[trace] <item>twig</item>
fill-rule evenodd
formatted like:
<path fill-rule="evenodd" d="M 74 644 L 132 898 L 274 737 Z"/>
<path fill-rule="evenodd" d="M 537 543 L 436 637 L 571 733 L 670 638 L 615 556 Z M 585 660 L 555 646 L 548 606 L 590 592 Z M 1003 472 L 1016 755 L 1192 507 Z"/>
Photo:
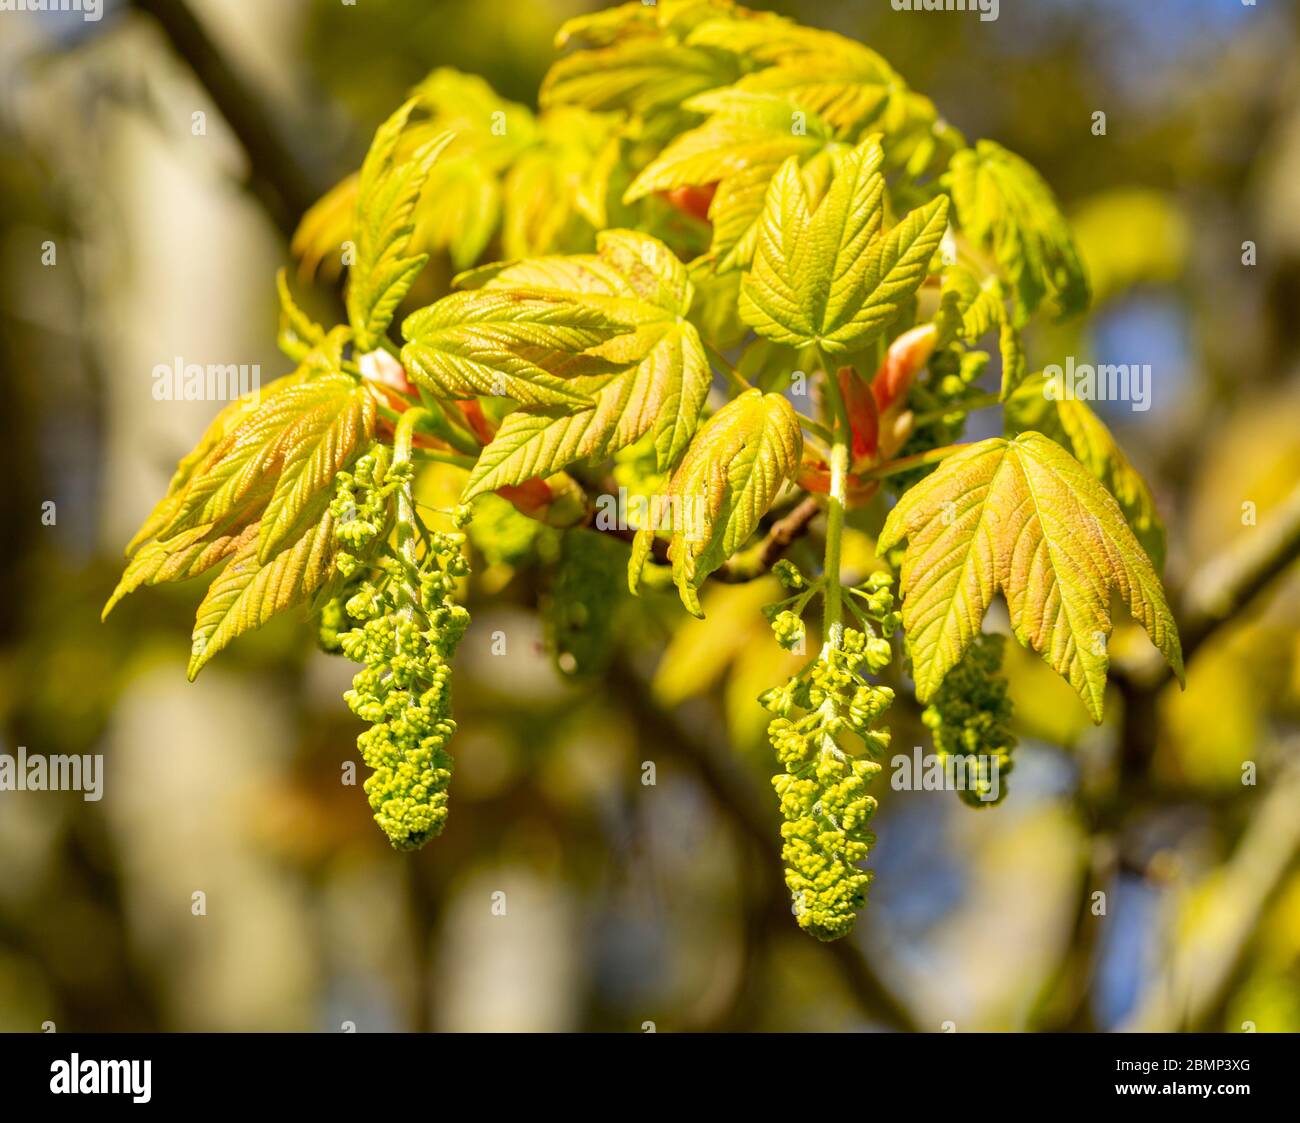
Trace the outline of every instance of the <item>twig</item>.
<path fill-rule="evenodd" d="M 816 498 L 809 495 L 787 514 L 772 525 L 764 538 L 748 550 L 735 556 L 726 564 L 709 576 L 709 580 L 723 584 L 744 584 L 755 580 L 767 574 L 794 543 L 805 536 L 821 508 Z M 630 543 L 636 537 L 636 530 L 625 527 L 608 527 L 597 524 L 598 509 L 593 508 L 590 512 L 585 527 Z M 668 542 L 656 537 L 652 545 L 652 554 L 659 565 L 668 565 Z"/>
<path fill-rule="evenodd" d="M 1300 765 L 1292 762 L 1268 793 L 1229 862 L 1217 879 L 1213 907 L 1204 907 L 1199 913 L 1212 919 L 1194 928 L 1172 954 L 1167 968 L 1150 987 L 1141 1006 L 1124 1029 L 1142 1031 L 1198 1030 L 1225 1003 L 1243 956 L 1263 914 L 1276 895 L 1300 853 L 1300 818 L 1295 811 L 1300 802 Z"/>
<path fill-rule="evenodd" d="M 185 0 L 132 0 L 133 7 L 153 18 L 178 56 L 186 63 L 210 96 L 242 146 L 249 161 L 249 185 L 284 235 L 290 238 L 300 217 L 321 193 L 287 141 L 270 125 L 263 101 L 251 93 L 244 81 L 229 64 Z"/>
<path fill-rule="evenodd" d="M 1297 486 L 1274 512 L 1229 549 L 1202 568 L 1189 584 L 1183 601 L 1185 619 L 1182 630 L 1185 660 L 1189 658 L 1219 626 L 1231 619 L 1278 575 L 1300 556 L 1300 486 Z"/>

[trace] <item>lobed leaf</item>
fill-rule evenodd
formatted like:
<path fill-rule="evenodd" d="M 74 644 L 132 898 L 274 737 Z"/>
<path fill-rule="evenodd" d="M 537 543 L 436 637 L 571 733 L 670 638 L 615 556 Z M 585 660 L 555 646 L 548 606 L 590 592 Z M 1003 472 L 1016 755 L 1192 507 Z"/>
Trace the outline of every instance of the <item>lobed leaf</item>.
<path fill-rule="evenodd" d="M 882 234 L 885 183 L 879 170 L 884 158 L 877 138 L 869 138 L 841 160 L 829 189 L 814 211 L 796 161 L 788 159 L 769 187 L 752 268 L 741 281 L 740 314 L 759 334 L 778 343 L 797 347 L 815 345 L 830 354 L 861 349 L 884 332 L 923 282 L 947 226 L 947 199 L 945 195 L 910 213 L 886 234 Z"/>
<path fill-rule="evenodd" d="M 206 663 L 234 639 L 265 624 L 272 616 L 308 598 L 330 578 L 334 557 L 333 518 L 327 511 L 319 523 L 307 530 L 298 540 L 265 563 L 258 561 L 259 526 L 255 522 L 244 531 L 227 565 L 211 584 L 197 612 L 187 676 L 192 682 Z"/>
<path fill-rule="evenodd" d="M 877 544 L 881 554 L 908 540 L 901 571 L 902 613 L 919 701 L 927 701 L 980 632 L 982 619 L 995 593 L 1004 593 L 1016 639 L 1037 652 L 1075 687 L 1096 722 L 1101 720 L 1108 662 L 1106 643 L 1112 629 L 1110 595 L 1116 590 L 1178 675 L 1184 675 L 1179 637 L 1156 572 L 1126 523 L 1115 500 L 1083 466 L 1055 442 L 1037 432 L 1025 432 L 1013 440 L 990 438 L 944 461 L 936 471 L 908 491 L 889 514 Z"/>
<path fill-rule="evenodd" d="M 484 292 L 454 293 L 409 316 L 401 329 L 406 342 L 400 355 L 410 378 L 439 396 L 464 399 L 482 395 L 511 397 L 522 404 L 558 406 L 572 410 L 590 405 L 592 399 L 558 374 L 566 360 L 627 331 L 629 326 L 611 317 L 608 311 L 567 294 L 507 289 Z"/>
<path fill-rule="evenodd" d="M 1085 401 L 1050 399 L 1046 393 L 1046 383 L 1041 375 L 1028 380 L 1006 404 L 1004 410 L 1008 437 L 1030 429 L 1041 432 L 1072 451 L 1074 455 L 1107 489 L 1118 503 L 1131 529 L 1159 572 L 1163 569 L 1166 548 L 1165 530 L 1149 487 L 1122 450 L 1109 429 Z"/>
<path fill-rule="evenodd" d="M 589 355 L 621 368 L 614 373 L 576 377 L 570 385 L 591 397 L 592 405 L 574 412 L 537 406 L 509 414 L 471 473 L 464 498 L 552 474 L 579 460 L 604 458 L 652 432 L 659 471 L 670 469 L 693 434 L 710 387 L 711 373 L 698 332 L 686 318 L 694 291 L 682 263 L 657 239 L 633 231 L 617 230 L 600 234 L 597 254 L 527 260 L 479 272 L 478 278 L 488 277 L 486 290 L 499 287 L 580 294 L 634 326 L 632 331 L 590 351 Z"/>
<path fill-rule="evenodd" d="M 706 577 L 740 549 L 756 528 L 784 484 L 798 474 L 803 444 L 798 416 L 785 397 L 750 389 L 723 407 L 699 430 L 664 492 L 652 503 L 651 526 L 637 532 L 629 569 L 629 585 L 635 593 L 655 533 L 666 521 L 671 537 L 669 552 L 674 578 L 684 605 L 693 615 L 702 616 L 698 592 Z"/>
<path fill-rule="evenodd" d="M 323 397 L 303 412 L 285 432 L 280 444 L 284 450 L 275 490 L 261 518 L 258 557 L 262 565 L 267 562 L 309 511 L 322 505 L 327 497 L 335 476 L 374 436 L 377 414 L 375 399 L 364 385 L 342 374 L 328 381 L 337 394 L 331 397 Z"/>
<path fill-rule="evenodd" d="M 211 536 L 216 524 L 203 524 L 183 532 L 171 539 L 149 542 L 133 557 L 102 611 L 101 619 L 106 619 L 113 609 L 123 598 L 141 587 L 181 580 L 201 574 L 228 557 L 239 541 L 239 532 Z"/>
<path fill-rule="evenodd" d="M 951 189 L 961 226 L 977 241 L 992 251 L 1011 281 L 1017 324 L 1022 324 L 1034 312 L 1048 293 L 1054 296 L 1066 315 L 1084 310 L 1089 300 L 1089 287 L 1070 229 L 1048 185 L 1028 162 L 994 142 L 982 139 L 975 147 L 958 152 L 951 161 Z"/>
<path fill-rule="evenodd" d="M 834 131 L 815 114 L 782 96 L 727 89 L 699 95 L 685 104 L 689 110 L 710 114 L 708 121 L 678 137 L 638 175 L 623 196 L 627 204 L 655 192 L 687 186 L 719 185 L 708 213 L 715 229 L 711 251 L 720 271 L 737 267 L 749 261 L 768 185 L 789 157 L 803 164 L 833 141 Z"/>
<path fill-rule="evenodd" d="M 409 159 L 399 161 L 396 156 L 397 144 L 417 101 L 414 97 L 398 109 L 377 131 L 360 173 L 357 191 L 356 230 L 356 259 L 350 273 L 347 296 L 349 318 L 359 350 L 366 353 L 379 345 L 397 307 L 427 260 L 427 255 L 408 252 L 414 225 L 412 214 L 433 164 L 455 134 L 445 131 L 421 146 Z"/>

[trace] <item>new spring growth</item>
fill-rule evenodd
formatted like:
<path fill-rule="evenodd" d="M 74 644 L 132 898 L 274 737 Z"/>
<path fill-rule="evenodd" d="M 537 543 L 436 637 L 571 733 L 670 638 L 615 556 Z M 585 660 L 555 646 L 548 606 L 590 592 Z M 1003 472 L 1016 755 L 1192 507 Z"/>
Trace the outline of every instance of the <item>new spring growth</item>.
<path fill-rule="evenodd" d="M 344 698 L 353 713 L 371 725 L 356 742 L 365 764 L 374 771 L 363 786 L 376 821 L 397 849 L 416 849 L 441 832 L 445 823 L 452 762 L 446 748 L 457 727 L 451 716 L 451 659 L 469 621 L 468 612 L 452 600 L 458 580 L 469 574 L 461 532 L 442 534 L 402 523 L 414 518 L 409 500 L 412 467 L 404 458 L 385 470 L 386 452 L 382 448 L 339 476 L 331 510 L 337 521 L 338 569 L 345 578 L 362 575 L 339 613 L 336 605 L 330 614 L 337 645 L 348 659 L 364 664 Z M 398 497 L 397 538 L 410 545 L 395 552 L 386 550 L 389 505 Z M 417 530 L 426 550 L 420 558 L 413 544 Z M 338 632 L 343 617 L 358 624 L 350 630 Z M 459 511 L 453 521 L 463 526 Z"/>
<path fill-rule="evenodd" d="M 849 933 L 864 902 L 872 874 L 857 867 L 875 841 L 867 826 L 877 805 L 866 789 L 881 766 L 875 758 L 887 752 L 890 737 L 877 723 L 894 699 L 893 690 L 870 682 L 866 676 L 879 674 L 893 659 L 889 637 L 899 625 L 888 574 L 876 574 L 860 587 L 842 590 L 842 603 L 861 627 L 846 627 L 840 647 L 829 647 L 782 687 L 766 691 L 759 700 L 774 716 L 769 725 L 769 737 L 783 770 L 772 781 L 780 801 L 785 875 L 799 926 L 820 939 L 833 940 Z M 821 579 L 809 580 L 788 561 L 775 567 L 779 581 L 796 595 L 768 615 L 779 642 L 786 646 L 796 624 L 802 636 L 801 613 L 812 595 L 825 587 Z"/>
<path fill-rule="evenodd" d="M 982 633 L 947 676 L 922 714 L 922 721 L 932 732 L 936 754 L 947 764 L 950 759 L 963 770 L 967 782 L 958 789 L 961 800 L 974 807 L 993 806 L 1005 798 L 1007 787 L 999 780 L 1013 769 L 1012 753 L 1017 741 L 1008 729 L 1012 710 L 1006 679 L 1000 674 L 1005 640 L 1001 635 Z"/>

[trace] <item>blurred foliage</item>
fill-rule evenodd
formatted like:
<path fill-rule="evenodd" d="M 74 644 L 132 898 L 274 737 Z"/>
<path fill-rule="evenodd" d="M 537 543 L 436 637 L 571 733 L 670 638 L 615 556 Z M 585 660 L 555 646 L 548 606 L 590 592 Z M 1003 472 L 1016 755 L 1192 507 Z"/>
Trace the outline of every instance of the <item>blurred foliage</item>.
<path fill-rule="evenodd" d="M 147 401 L 148 368 L 174 354 L 268 355 L 273 341 L 268 263 L 289 255 L 240 182 L 238 148 L 193 78 L 144 19 L 122 11 L 91 30 L 8 20 L 0 59 L 9 87 L 0 114 L 0 351 L 0 464 L 7 482 L 0 618 L 0 750 L 105 754 L 106 795 L 0 793 L 0 1028 L 161 1029 L 415 1028 L 840 1030 L 890 1024 L 840 964 L 789 927 L 778 865 L 760 856 L 733 798 L 739 791 L 770 834 L 777 820 L 757 693 L 806 661 L 777 647 L 758 609 L 776 597 L 774 581 L 709 588 L 701 622 L 656 593 L 594 621 L 590 607 L 627 554 L 621 542 L 541 528 L 497 501 L 474 524 L 473 626 L 458 657 L 455 706 L 462 737 L 447 833 L 417 857 L 392 854 L 345 778 L 358 726 L 335 703 L 353 668 L 312 650 L 308 622 L 289 618 L 232 648 L 207 683 L 186 686 L 177 649 L 193 591 L 154 590 L 97 623 L 118 564 L 114 548 L 207 416 Z M 1300 162 L 1300 32 L 1293 9 L 1180 0 L 1003 0 L 1001 19 L 892 13 L 888 5 L 781 3 L 778 10 L 869 42 L 969 136 L 991 136 L 1032 161 L 1069 207 L 1097 297 L 1091 317 L 1032 337 L 1034 370 L 1069 353 L 1157 364 L 1156 407 L 1146 414 L 1099 411 L 1151 488 L 1169 533 L 1167 575 L 1174 589 L 1268 518 L 1300 480 L 1300 243 L 1294 167 Z M 1019 748 L 1014 792 L 981 815 L 935 793 L 895 791 L 880 777 L 874 900 L 856 937 L 922 1027 L 1119 1028 L 1163 985 L 1190 930 L 1242 931 L 1221 992 L 1194 1020 L 1199 1028 L 1300 1030 L 1300 874 L 1280 835 L 1269 850 L 1287 876 L 1259 895 L 1239 857 L 1270 789 L 1300 755 L 1300 586 L 1293 568 L 1196 654 L 1186 690 L 1161 693 L 1153 765 L 1136 796 L 1124 784 L 1124 700 L 1114 688 L 1100 728 L 1058 676 L 1013 642 L 1004 646 Z M 298 0 L 271 22 L 254 2 L 194 4 L 236 61 L 274 52 L 277 82 L 258 94 L 271 122 L 314 121 L 297 139 L 325 165 L 322 190 L 354 170 L 374 125 L 439 65 L 482 75 L 498 96 L 531 108 L 571 2 Z M 931 745 L 901 678 L 894 744 Z M 421 503 L 446 508 L 461 483 L 452 469 L 422 478 Z M 634 493 L 654 487 L 644 464 L 626 457 L 614 481 Z M 1110 912 L 1098 918 L 1078 898 L 1097 881 L 1109 891 Z M 188 133 L 192 104 L 207 108 L 214 146 Z M 874 568 L 872 542 L 853 535 L 845 560 Z M 472 233 L 457 222 L 428 240 L 451 248 Z M 1259 240 L 1259 265 L 1240 264 L 1245 240 Z M 59 246 L 57 268 L 39 264 L 44 240 Z M 1095 110 L 1107 111 L 1107 136 L 1089 132 Z M 1242 786 L 1242 764 L 1258 766 L 1258 786 Z M 41 524 L 44 500 L 57 502 L 56 525 Z"/>

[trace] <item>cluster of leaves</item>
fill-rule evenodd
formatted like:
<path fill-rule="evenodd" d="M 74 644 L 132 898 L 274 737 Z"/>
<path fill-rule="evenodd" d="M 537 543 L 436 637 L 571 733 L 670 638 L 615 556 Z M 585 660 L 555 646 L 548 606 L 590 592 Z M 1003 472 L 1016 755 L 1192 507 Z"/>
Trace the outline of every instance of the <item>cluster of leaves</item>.
<path fill-rule="evenodd" d="M 698 616 L 710 574 L 762 574 L 792 536 L 776 522 L 816 501 L 824 569 L 814 580 L 783 570 L 794 594 L 771 617 L 785 646 L 803 643 L 805 610 L 820 599 L 824 645 L 805 673 L 771 696 L 789 879 L 801 924 L 824 937 L 847 932 L 864 893 L 871 760 L 841 747 L 845 731 L 879 749 L 888 691 L 865 678 L 887 664 L 895 615 L 889 581 L 843 590 L 840 547 L 850 513 L 897 569 L 902 625 L 917 699 L 931 705 L 940 752 L 1009 751 L 1004 696 L 969 688 L 989 667 L 981 621 L 994 595 L 1005 596 L 1015 637 L 1067 678 L 1100 721 L 1114 591 L 1181 675 L 1180 646 L 1158 578 L 1163 542 L 1151 494 L 1086 403 L 1049 401 L 1029 367 L 1020 330 L 1041 309 L 1068 316 L 1086 304 L 1089 292 L 1069 230 L 1048 187 L 1027 163 L 990 140 L 971 146 L 873 50 L 846 38 L 716 0 L 626 4 L 567 23 L 536 115 L 455 71 L 435 71 L 378 131 L 363 165 L 306 216 L 293 244 L 308 274 L 347 271 L 347 323 L 327 331 L 298 310 L 281 278 L 282 346 L 298 370 L 220 413 L 132 544 L 134 555 L 110 604 L 138 587 L 221 569 L 199 609 L 191 674 L 234 637 L 298 601 L 325 604 L 324 642 L 366 663 L 353 705 L 376 728 L 362 738 L 377 816 L 397 845 L 415 845 L 436 831 L 445 813 L 448 656 L 466 621 L 449 600 L 461 575 L 460 542 L 430 533 L 413 504 L 413 471 L 429 464 L 458 475 L 461 503 L 478 505 L 490 561 L 527 556 L 537 539 L 502 521 L 503 503 L 563 536 L 550 593 L 552 643 L 573 670 L 598 670 L 609 657 L 610 541 L 592 548 L 595 497 L 632 481 L 655 496 L 635 519 L 628 585 L 674 583 L 684 607 Z M 394 318 L 435 253 L 457 270 L 452 291 Z M 1000 404 L 1007 435 L 955 447 L 971 410 Z M 366 478 L 366 517 L 357 525 L 335 489 Z M 872 502 L 884 480 L 899 500 L 884 520 Z M 978 385 L 994 363 L 985 343 L 997 344 L 997 390 Z M 348 536 L 369 526 L 366 553 Z"/>

